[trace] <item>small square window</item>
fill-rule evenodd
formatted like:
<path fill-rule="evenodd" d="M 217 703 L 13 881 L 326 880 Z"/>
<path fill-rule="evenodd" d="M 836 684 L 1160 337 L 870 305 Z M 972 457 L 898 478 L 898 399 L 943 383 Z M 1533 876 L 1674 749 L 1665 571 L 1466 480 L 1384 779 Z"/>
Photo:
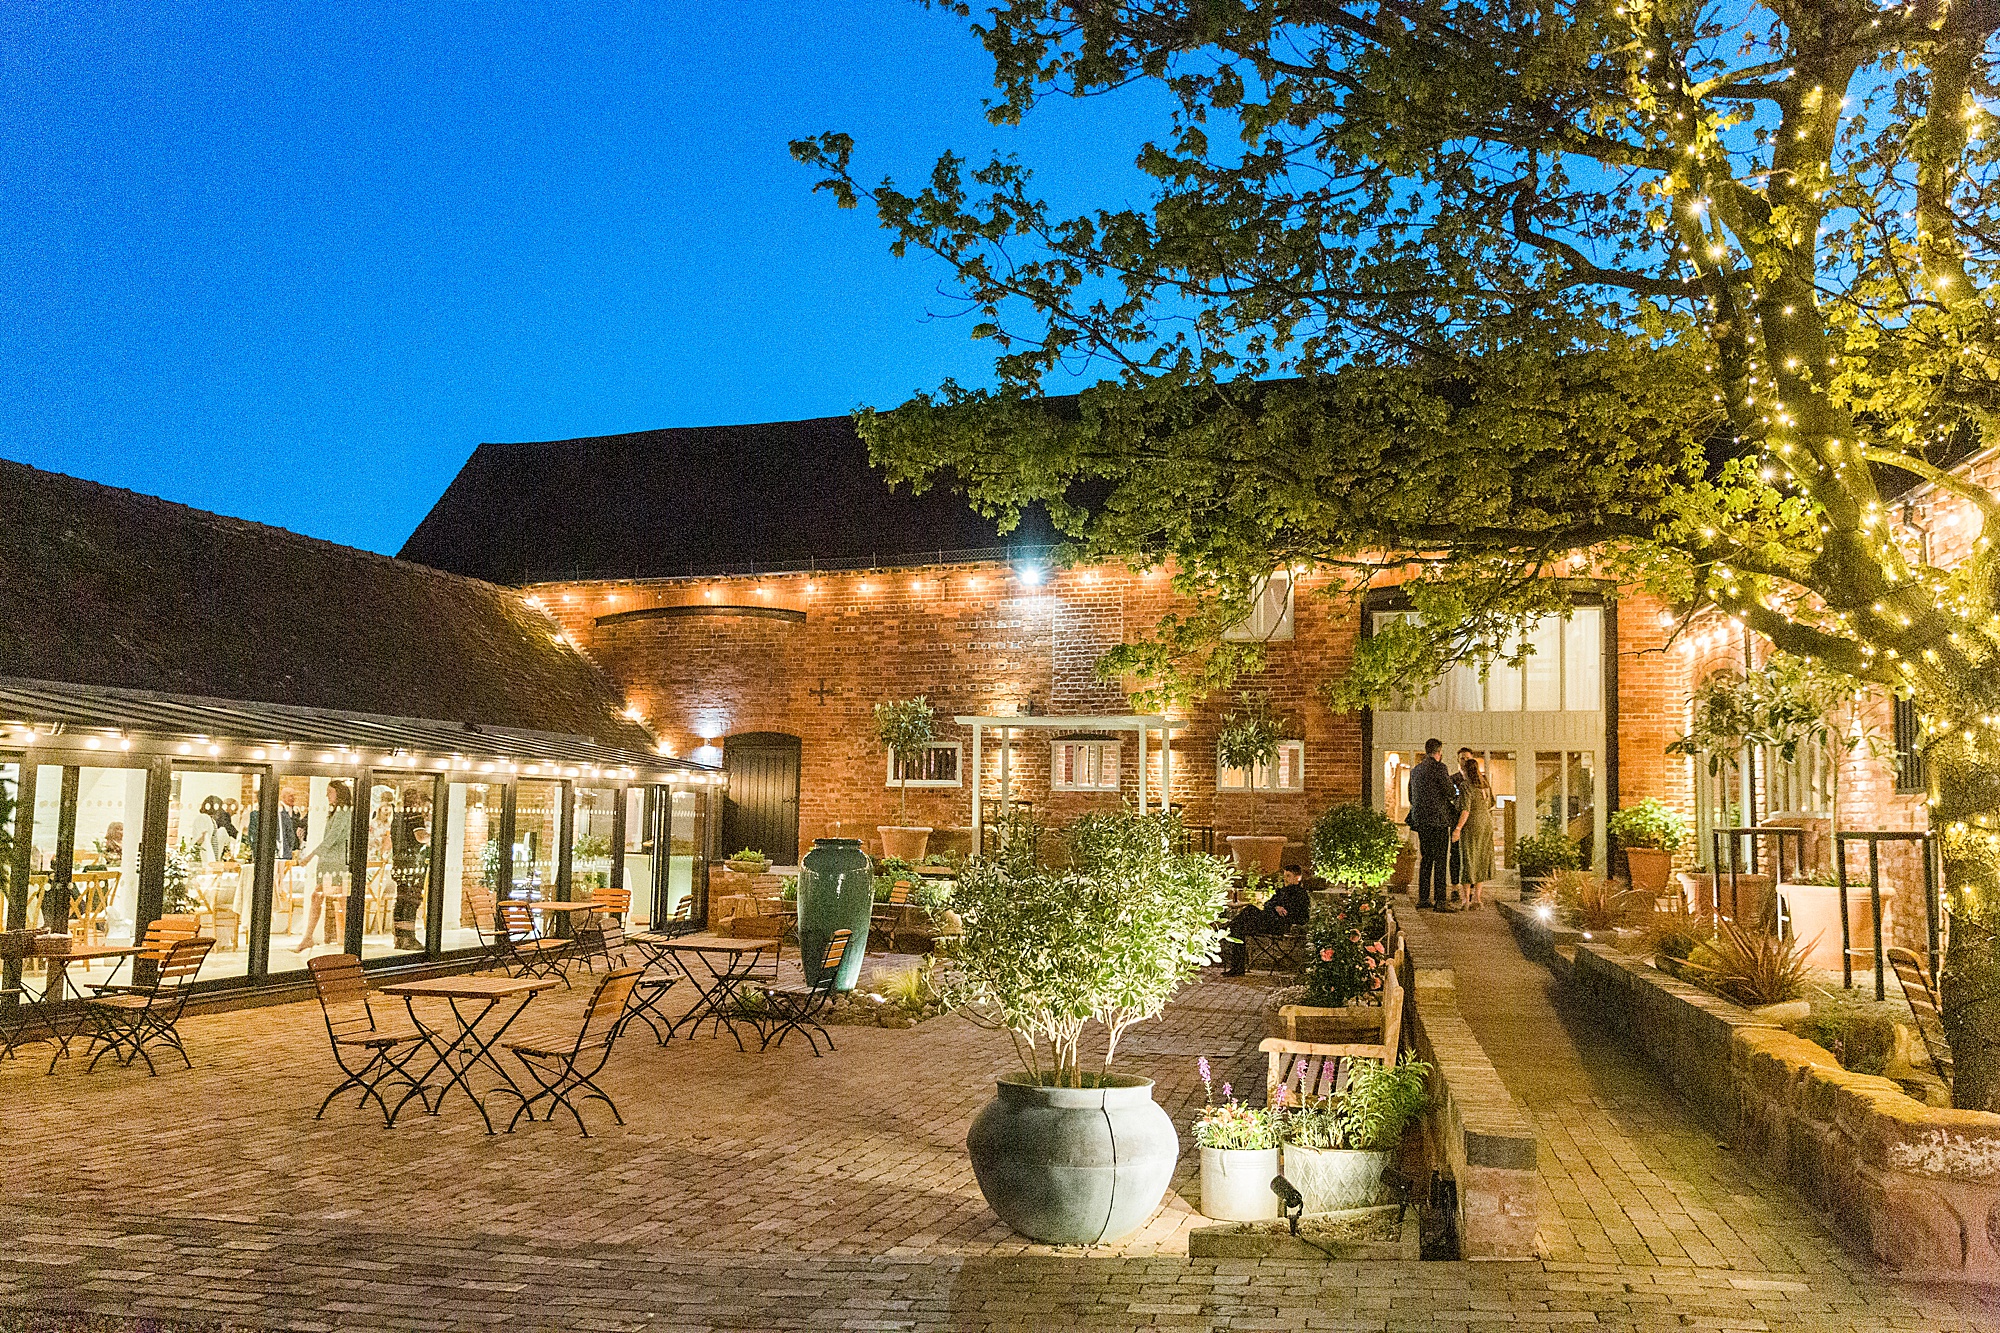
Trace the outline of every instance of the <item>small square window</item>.
<path fill-rule="evenodd" d="M 929 745 L 921 753 L 905 756 L 892 754 L 888 757 L 886 785 L 890 787 L 955 787 L 961 785 L 961 744 L 957 742 L 941 742 Z M 902 760 L 902 772 L 898 772 L 897 761 Z"/>
<path fill-rule="evenodd" d="M 1256 775 L 1256 790 L 1261 791 L 1302 791 L 1304 784 L 1304 744 L 1300 739 L 1280 742 L 1278 756 L 1273 764 L 1259 766 Z M 1218 762 L 1218 790 L 1226 792 L 1249 791 L 1244 770 L 1224 767 Z"/>
<path fill-rule="evenodd" d="M 1064 740 L 1052 742 L 1051 791 L 1117 791 L 1120 783 L 1120 743 L 1116 741 L 1094 740 L 1077 741 Z"/>

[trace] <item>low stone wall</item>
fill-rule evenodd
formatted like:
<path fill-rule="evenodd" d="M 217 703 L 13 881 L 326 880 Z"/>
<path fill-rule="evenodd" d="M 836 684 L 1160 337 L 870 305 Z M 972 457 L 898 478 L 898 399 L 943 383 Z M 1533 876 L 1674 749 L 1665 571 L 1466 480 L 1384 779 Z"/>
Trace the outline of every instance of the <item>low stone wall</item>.
<path fill-rule="evenodd" d="M 1534 1257 L 1539 1186 L 1535 1132 L 1526 1107 L 1508 1091 L 1458 1007 L 1454 974 L 1448 969 L 1424 969 L 1425 929 L 1419 922 L 1404 929 L 1409 961 L 1404 1033 L 1418 1057 L 1433 1064 L 1431 1111 L 1425 1127 L 1432 1161 L 1444 1163 L 1457 1186 L 1459 1253 L 1465 1259 L 1521 1259 Z"/>
<path fill-rule="evenodd" d="M 1620 1032 L 1752 1159 L 1775 1174 L 1857 1248 L 1907 1276 L 2000 1284 L 2000 1115 L 1926 1106 L 1886 1078 L 1847 1072 L 1825 1049 L 1600 943 L 1579 941 L 1569 955 L 1565 988 L 1598 1021 Z M 1511 916 L 1525 944 L 1542 930 L 1523 913 Z"/>

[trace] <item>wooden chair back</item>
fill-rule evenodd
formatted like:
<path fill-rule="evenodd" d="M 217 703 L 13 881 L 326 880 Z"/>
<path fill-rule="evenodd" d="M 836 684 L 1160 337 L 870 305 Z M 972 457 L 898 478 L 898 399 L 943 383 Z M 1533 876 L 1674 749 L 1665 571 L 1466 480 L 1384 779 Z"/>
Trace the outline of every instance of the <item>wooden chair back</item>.
<path fill-rule="evenodd" d="M 522 942 L 533 938 L 536 930 L 534 911 L 526 901 L 509 900 L 498 905 L 498 918 L 501 934 L 508 942 Z"/>
<path fill-rule="evenodd" d="M 914 881 L 906 877 L 897 879 L 892 886 L 887 899 L 884 905 L 897 907 L 906 906 L 914 887 Z"/>
<path fill-rule="evenodd" d="M 1921 955 L 1907 948 L 1891 947 L 1887 952 L 1887 959 L 1893 967 L 1929 1056 L 1940 1077 L 1950 1086 L 1953 1078 L 1953 1059 L 1950 1045 L 1942 1023 L 1936 996 L 1931 987 L 1927 963 Z"/>
<path fill-rule="evenodd" d="M 492 891 L 483 885 L 470 885 L 463 888 L 462 897 L 471 910 L 475 930 L 484 937 L 491 939 L 498 934 L 496 903 Z"/>
<path fill-rule="evenodd" d="M 618 969 L 608 973 L 599 984 L 588 1003 L 576 1047 L 579 1052 L 593 1045 L 608 1045 L 616 1039 L 624 1012 L 642 969 L 634 967 Z"/>
<path fill-rule="evenodd" d="M 616 918 L 600 918 L 600 922 L 595 931 L 598 949 L 607 955 L 619 953 L 627 946 L 622 924 Z"/>
<path fill-rule="evenodd" d="M 180 940 L 170 945 L 164 959 L 158 964 L 156 978 L 153 989 L 155 994 L 182 993 L 193 983 L 206 957 L 217 941 L 211 938 L 198 936 L 193 938 Z"/>
<path fill-rule="evenodd" d="M 821 965 L 825 971 L 830 972 L 837 969 L 841 964 L 852 937 L 852 930 L 843 928 L 833 932 L 829 938 L 822 956 Z"/>
<path fill-rule="evenodd" d="M 621 919 L 630 912 L 631 892 L 629 888 L 615 888 L 606 886 L 594 889 L 589 899 L 599 913 L 616 916 Z"/>
<path fill-rule="evenodd" d="M 194 914 L 181 913 L 162 915 L 149 924 L 140 945 L 144 951 L 138 956 L 141 960 L 157 964 L 164 961 L 174 944 L 199 935 L 199 918 Z"/>
<path fill-rule="evenodd" d="M 375 1027 L 361 960 L 355 955 L 342 953 L 316 956 L 307 961 L 330 1035 L 336 1039 L 358 1032 L 372 1031 Z"/>

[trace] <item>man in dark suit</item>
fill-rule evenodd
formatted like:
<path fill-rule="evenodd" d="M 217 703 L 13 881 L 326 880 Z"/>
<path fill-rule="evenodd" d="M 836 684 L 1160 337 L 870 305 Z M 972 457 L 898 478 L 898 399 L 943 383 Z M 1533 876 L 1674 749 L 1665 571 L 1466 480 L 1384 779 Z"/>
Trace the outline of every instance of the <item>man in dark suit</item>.
<path fill-rule="evenodd" d="M 1310 885 L 1306 880 L 1300 865 L 1286 865 L 1283 871 L 1283 882 L 1263 906 L 1246 906 L 1230 921 L 1224 947 L 1227 976 L 1243 975 L 1246 970 L 1248 952 L 1244 937 L 1248 935 L 1283 935 L 1295 925 L 1305 923 L 1310 913 Z"/>
<path fill-rule="evenodd" d="M 1452 832 L 1457 816 L 1452 775 L 1442 760 L 1443 742 L 1434 737 L 1426 742 L 1424 759 L 1415 766 L 1409 778 L 1409 824 L 1417 833 L 1419 842 L 1418 909 L 1449 912 L 1450 854 Z"/>

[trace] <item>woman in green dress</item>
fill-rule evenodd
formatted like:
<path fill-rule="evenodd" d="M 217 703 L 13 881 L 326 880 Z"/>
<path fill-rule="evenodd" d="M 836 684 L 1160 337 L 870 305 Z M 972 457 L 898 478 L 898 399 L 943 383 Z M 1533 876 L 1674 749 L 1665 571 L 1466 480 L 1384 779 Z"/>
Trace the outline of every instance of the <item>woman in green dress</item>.
<path fill-rule="evenodd" d="M 1466 886 L 1464 907 L 1469 911 L 1482 905 L 1482 883 L 1495 877 L 1493 850 L 1493 801 L 1490 787 L 1477 758 L 1467 756 L 1462 761 L 1456 784 L 1459 791 L 1460 817 L 1453 837 L 1458 843 L 1459 882 Z"/>

